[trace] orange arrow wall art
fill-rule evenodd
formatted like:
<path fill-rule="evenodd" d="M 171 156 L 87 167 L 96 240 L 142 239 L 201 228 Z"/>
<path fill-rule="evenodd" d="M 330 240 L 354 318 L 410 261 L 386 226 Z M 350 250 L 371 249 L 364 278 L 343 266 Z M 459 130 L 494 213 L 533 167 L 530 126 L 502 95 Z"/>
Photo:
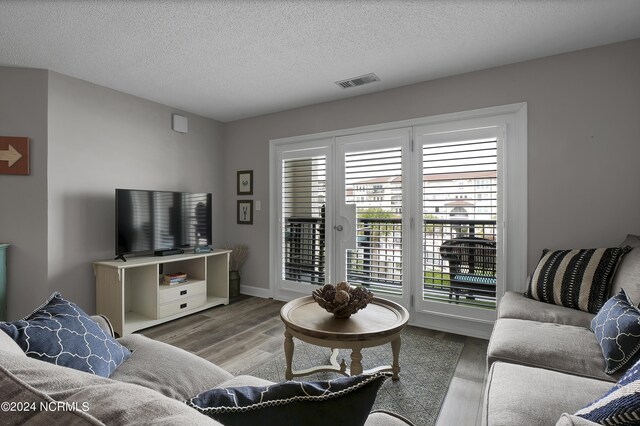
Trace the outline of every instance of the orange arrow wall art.
<path fill-rule="evenodd" d="M 25 137 L 4 137 L 0 136 L 0 174 L 10 174 L 29 175 L 29 138 Z"/>

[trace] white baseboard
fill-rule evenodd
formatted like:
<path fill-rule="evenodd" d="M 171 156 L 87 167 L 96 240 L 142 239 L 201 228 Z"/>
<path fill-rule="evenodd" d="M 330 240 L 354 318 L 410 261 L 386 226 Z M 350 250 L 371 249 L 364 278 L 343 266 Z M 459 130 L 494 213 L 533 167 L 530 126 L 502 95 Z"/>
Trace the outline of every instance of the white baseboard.
<path fill-rule="evenodd" d="M 270 293 L 269 289 L 251 286 L 241 285 L 240 288 L 240 292 L 241 294 L 253 296 L 267 299 L 268 298 L 270 297 L 269 293 Z"/>
<path fill-rule="evenodd" d="M 483 339 L 488 340 L 491 335 L 493 328 L 493 323 L 481 323 L 470 320 L 450 318 L 436 315 L 432 315 L 421 313 L 413 313 L 410 318 L 409 325 L 424 328 L 456 334 Z"/>

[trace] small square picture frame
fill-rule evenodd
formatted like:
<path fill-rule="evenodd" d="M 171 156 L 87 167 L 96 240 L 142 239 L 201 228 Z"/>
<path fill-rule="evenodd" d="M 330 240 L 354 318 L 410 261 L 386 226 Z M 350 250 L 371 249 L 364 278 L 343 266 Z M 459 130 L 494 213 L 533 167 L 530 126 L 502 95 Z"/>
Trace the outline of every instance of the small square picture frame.
<path fill-rule="evenodd" d="M 237 195 L 253 195 L 253 170 L 243 170 L 241 171 L 237 171 Z"/>
<path fill-rule="evenodd" d="M 237 200 L 237 224 L 253 224 L 253 200 Z"/>

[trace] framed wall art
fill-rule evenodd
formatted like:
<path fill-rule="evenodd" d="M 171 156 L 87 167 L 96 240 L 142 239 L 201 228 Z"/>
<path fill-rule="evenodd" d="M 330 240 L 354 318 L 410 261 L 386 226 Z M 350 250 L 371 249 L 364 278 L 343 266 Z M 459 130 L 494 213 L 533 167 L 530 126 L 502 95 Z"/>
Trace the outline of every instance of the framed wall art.
<path fill-rule="evenodd" d="M 253 200 L 237 200 L 237 224 L 253 224 Z"/>
<path fill-rule="evenodd" d="M 30 174 L 29 167 L 29 138 L 25 137 L 0 137 L 0 174 L 28 175 Z"/>
<path fill-rule="evenodd" d="M 253 195 L 253 170 L 245 170 L 243 171 L 237 171 L 237 195 Z"/>

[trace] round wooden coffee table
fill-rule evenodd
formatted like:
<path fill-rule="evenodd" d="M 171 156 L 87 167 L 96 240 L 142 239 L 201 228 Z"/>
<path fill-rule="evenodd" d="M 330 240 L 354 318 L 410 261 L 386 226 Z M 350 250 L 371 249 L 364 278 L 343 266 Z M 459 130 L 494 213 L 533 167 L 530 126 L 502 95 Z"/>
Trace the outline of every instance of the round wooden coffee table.
<path fill-rule="evenodd" d="M 400 335 L 409 318 L 409 313 L 405 308 L 394 302 L 376 297 L 366 308 L 347 318 L 338 318 L 320 307 L 311 296 L 294 299 L 282 307 L 280 315 L 286 327 L 284 347 L 286 359 L 286 367 L 285 378 L 290 381 L 293 377 L 306 375 L 321 371 L 332 371 L 347 375 L 363 374 L 361 349 L 391 343 L 393 362 L 391 366 L 382 366 L 366 371 L 370 373 L 380 371 L 392 371 L 394 380 L 399 379 L 399 354 L 401 342 Z M 293 372 L 292 363 L 294 351 L 293 337 L 308 343 L 332 349 L 330 364 Z M 351 349 L 351 367 L 347 368 L 344 359 L 340 365 L 337 361 L 338 349 Z"/>

